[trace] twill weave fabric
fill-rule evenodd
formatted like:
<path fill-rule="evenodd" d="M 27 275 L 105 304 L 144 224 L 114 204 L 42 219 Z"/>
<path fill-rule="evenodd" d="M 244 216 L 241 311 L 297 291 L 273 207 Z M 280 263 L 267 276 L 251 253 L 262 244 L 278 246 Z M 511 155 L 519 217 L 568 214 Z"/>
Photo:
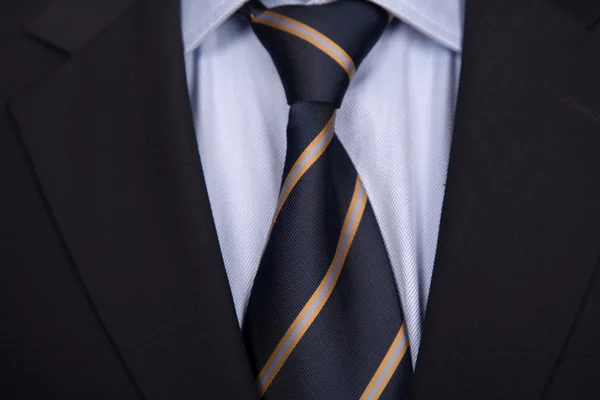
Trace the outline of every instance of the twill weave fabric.
<path fill-rule="evenodd" d="M 352 163 L 335 134 L 335 115 L 358 66 L 382 33 L 388 22 L 388 14 L 377 6 L 361 0 L 347 0 L 324 5 L 303 7 L 287 6 L 267 10 L 258 3 L 251 3 L 247 9 L 254 31 L 271 56 L 281 78 L 290 108 L 287 132 L 287 150 L 279 201 L 252 291 L 243 328 L 245 341 L 256 377 L 257 392 L 266 399 L 408 399 L 412 372 L 407 336 L 396 287 L 381 235 L 364 187 Z"/>

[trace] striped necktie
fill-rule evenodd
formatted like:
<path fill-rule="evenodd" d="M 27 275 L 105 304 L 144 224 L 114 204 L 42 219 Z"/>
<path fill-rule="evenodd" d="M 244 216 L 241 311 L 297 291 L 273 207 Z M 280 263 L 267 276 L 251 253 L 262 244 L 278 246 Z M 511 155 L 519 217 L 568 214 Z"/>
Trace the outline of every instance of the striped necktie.
<path fill-rule="evenodd" d="M 391 267 L 378 226 L 364 187 L 350 159 L 334 132 L 335 114 L 358 67 L 387 25 L 390 16 L 379 7 L 362 0 L 346 0 L 317 6 L 283 6 L 268 10 L 254 1 L 247 8 L 253 29 L 273 60 L 282 82 L 290 108 L 287 132 L 287 148 L 283 179 L 276 211 L 252 290 L 243 329 L 244 338 L 255 375 L 259 397 L 267 399 L 408 399 L 412 370 L 405 325 Z"/>

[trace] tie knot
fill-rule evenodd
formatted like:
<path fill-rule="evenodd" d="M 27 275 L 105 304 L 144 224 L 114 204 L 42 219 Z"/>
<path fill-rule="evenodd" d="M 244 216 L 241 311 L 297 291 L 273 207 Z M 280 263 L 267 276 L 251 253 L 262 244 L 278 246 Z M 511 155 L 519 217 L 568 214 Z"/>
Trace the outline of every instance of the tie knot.
<path fill-rule="evenodd" d="M 250 4 L 252 26 L 257 36 L 272 57 L 283 84 L 289 104 L 305 101 L 318 101 L 334 104 L 339 107 L 351 80 L 355 74 L 358 66 L 378 39 L 388 23 L 389 17 L 386 11 L 371 3 L 363 0 L 345 0 L 337 2 L 312 6 L 283 6 L 265 10 L 257 1 Z"/>

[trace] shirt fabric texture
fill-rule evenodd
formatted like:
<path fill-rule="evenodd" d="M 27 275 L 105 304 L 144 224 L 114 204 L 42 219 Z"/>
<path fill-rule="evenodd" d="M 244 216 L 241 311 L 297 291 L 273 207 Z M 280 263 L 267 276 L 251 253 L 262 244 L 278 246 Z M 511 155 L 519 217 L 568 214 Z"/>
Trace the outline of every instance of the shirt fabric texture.
<path fill-rule="evenodd" d="M 413 365 L 417 359 L 435 254 L 444 192 L 460 70 L 464 0 L 376 0 L 373 2 L 390 11 L 394 19 L 361 65 L 346 94 L 337 115 L 335 130 L 364 183 L 383 237 L 396 281 L 406 322 Z M 249 23 L 234 13 L 244 4 L 244 0 L 182 0 L 182 27 L 188 83 L 199 151 L 220 246 L 239 322 L 242 324 L 251 289 L 274 212 L 281 183 L 286 146 L 286 128 L 289 109 L 281 82 L 271 58 L 253 32 Z M 292 4 L 320 4 L 324 0 L 262 0 L 268 8 Z"/>

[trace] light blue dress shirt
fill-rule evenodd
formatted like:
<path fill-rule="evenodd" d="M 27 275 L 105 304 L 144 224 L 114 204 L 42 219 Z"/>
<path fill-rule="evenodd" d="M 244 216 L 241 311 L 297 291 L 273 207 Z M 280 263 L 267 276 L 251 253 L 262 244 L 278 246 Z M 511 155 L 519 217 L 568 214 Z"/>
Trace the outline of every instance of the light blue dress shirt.
<path fill-rule="evenodd" d="M 364 183 L 381 230 L 396 280 L 406 322 L 413 362 L 417 359 L 424 316 L 432 273 L 445 185 L 460 66 L 464 0 L 373 0 L 396 17 L 361 65 L 348 90 L 336 121 L 336 133 L 347 151 Z M 282 85 L 269 55 L 255 36 L 248 23 L 233 15 L 245 1 L 241 0 L 182 0 L 182 22 L 189 90 L 194 116 L 198 146 L 219 241 L 239 321 L 243 320 L 253 281 L 276 205 L 285 156 L 288 109 Z M 319 4 L 324 0 L 262 0 L 267 7 L 289 4 Z"/>

